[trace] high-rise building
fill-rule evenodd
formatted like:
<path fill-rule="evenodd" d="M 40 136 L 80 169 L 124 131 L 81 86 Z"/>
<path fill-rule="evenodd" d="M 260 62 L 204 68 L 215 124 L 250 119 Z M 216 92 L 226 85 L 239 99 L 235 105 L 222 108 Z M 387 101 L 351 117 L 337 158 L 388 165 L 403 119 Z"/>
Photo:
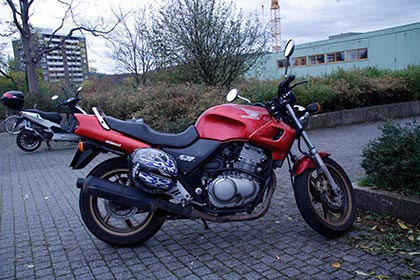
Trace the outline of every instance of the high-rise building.
<path fill-rule="evenodd" d="M 41 71 L 43 79 L 53 82 L 61 81 L 81 83 L 84 80 L 88 78 L 88 65 L 86 43 L 84 36 L 80 35 L 74 35 L 65 39 L 65 35 L 57 34 L 52 34 L 52 30 L 44 29 L 37 29 L 35 36 L 37 37 L 39 46 L 45 46 L 49 48 L 57 48 L 50 52 L 43 54 L 38 63 L 38 67 Z M 12 41 L 14 54 L 17 65 L 21 70 L 25 70 L 24 55 L 20 40 Z M 64 44 L 61 43 L 64 39 Z"/>

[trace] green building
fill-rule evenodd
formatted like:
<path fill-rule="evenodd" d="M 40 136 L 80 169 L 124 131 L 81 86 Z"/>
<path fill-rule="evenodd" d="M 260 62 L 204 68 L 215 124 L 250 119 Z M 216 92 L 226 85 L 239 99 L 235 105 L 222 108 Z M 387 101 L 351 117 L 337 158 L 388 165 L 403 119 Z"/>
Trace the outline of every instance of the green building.
<path fill-rule="evenodd" d="M 291 62 L 291 73 L 298 76 L 319 76 L 326 73 L 329 73 L 339 68 L 347 70 L 348 69 L 368 67 L 376 67 L 382 69 L 398 70 L 406 68 L 409 65 L 420 64 L 420 22 L 381 30 L 363 33 L 348 33 L 332 36 L 327 40 L 318 41 L 299 45 L 296 46 Z M 282 51 L 281 53 L 269 53 L 262 59 L 262 63 L 249 72 L 248 77 L 254 77 L 261 80 L 269 80 L 283 78 L 285 62 Z"/>

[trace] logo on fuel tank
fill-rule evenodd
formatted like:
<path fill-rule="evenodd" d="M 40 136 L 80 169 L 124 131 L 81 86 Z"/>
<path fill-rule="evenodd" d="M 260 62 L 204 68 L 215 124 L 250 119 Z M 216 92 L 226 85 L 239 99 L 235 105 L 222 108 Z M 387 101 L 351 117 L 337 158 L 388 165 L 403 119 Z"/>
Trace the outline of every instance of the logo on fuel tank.
<path fill-rule="evenodd" d="M 249 119 L 260 120 L 259 115 L 260 115 L 258 111 L 248 110 L 250 109 L 241 108 L 241 110 L 245 112 L 248 115 L 241 115 L 241 118 Z"/>

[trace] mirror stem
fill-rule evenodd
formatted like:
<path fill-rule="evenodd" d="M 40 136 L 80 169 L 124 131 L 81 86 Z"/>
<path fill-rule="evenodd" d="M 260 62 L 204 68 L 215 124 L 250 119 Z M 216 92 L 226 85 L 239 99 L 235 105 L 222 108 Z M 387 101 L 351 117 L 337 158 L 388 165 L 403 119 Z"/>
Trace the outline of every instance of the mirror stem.
<path fill-rule="evenodd" d="M 238 94 L 238 98 L 245 101 L 249 103 L 251 103 L 251 101 L 250 100 L 239 95 Z"/>

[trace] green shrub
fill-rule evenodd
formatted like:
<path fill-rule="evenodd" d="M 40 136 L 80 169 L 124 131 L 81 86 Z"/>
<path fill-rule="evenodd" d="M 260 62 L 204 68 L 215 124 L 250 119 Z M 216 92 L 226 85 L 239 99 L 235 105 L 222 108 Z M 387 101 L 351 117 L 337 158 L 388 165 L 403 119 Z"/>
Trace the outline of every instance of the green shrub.
<path fill-rule="evenodd" d="M 420 65 L 410 65 L 403 71 L 404 79 L 405 77 L 405 82 L 411 94 L 413 99 L 420 99 Z"/>
<path fill-rule="evenodd" d="M 381 188 L 392 191 L 398 191 L 406 193 L 410 193 L 420 195 L 420 126 L 415 123 L 411 123 L 404 126 L 387 122 L 381 127 L 382 135 L 369 143 L 363 150 L 363 159 L 361 165 L 366 171 L 367 179 L 366 181 Z"/>
<path fill-rule="evenodd" d="M 254 79 L 252 79 L 247 81 L 243 81 L 238 87 L 240 91 L 240 95 L 249 99 L 253 102 L 264 102 L 270 100 L 277 95 L 277 89 L 278 81 L 275 80 L 271 81 L 261 81 Z"/>
<path fill-rule="evenodd" d="M 115 90 L 108 92 L 100 93 L 87 91 L 84 96 L 84 100 L 83 104 L 84 108 L 90 108 L 94 106 L 101 108 L 106 114 L 120 119 L 143 118 L 146 123 L 157 130 L 169 132 L 179 132 L 195 122 L 202 112 L 212 106 L 225 103 L 225 90 L 220 88 L 193 84 L 159 84 L 152 87 L 145 87 L 139 88 L 137 92 L 133 93 L 122 90 Z"/>

